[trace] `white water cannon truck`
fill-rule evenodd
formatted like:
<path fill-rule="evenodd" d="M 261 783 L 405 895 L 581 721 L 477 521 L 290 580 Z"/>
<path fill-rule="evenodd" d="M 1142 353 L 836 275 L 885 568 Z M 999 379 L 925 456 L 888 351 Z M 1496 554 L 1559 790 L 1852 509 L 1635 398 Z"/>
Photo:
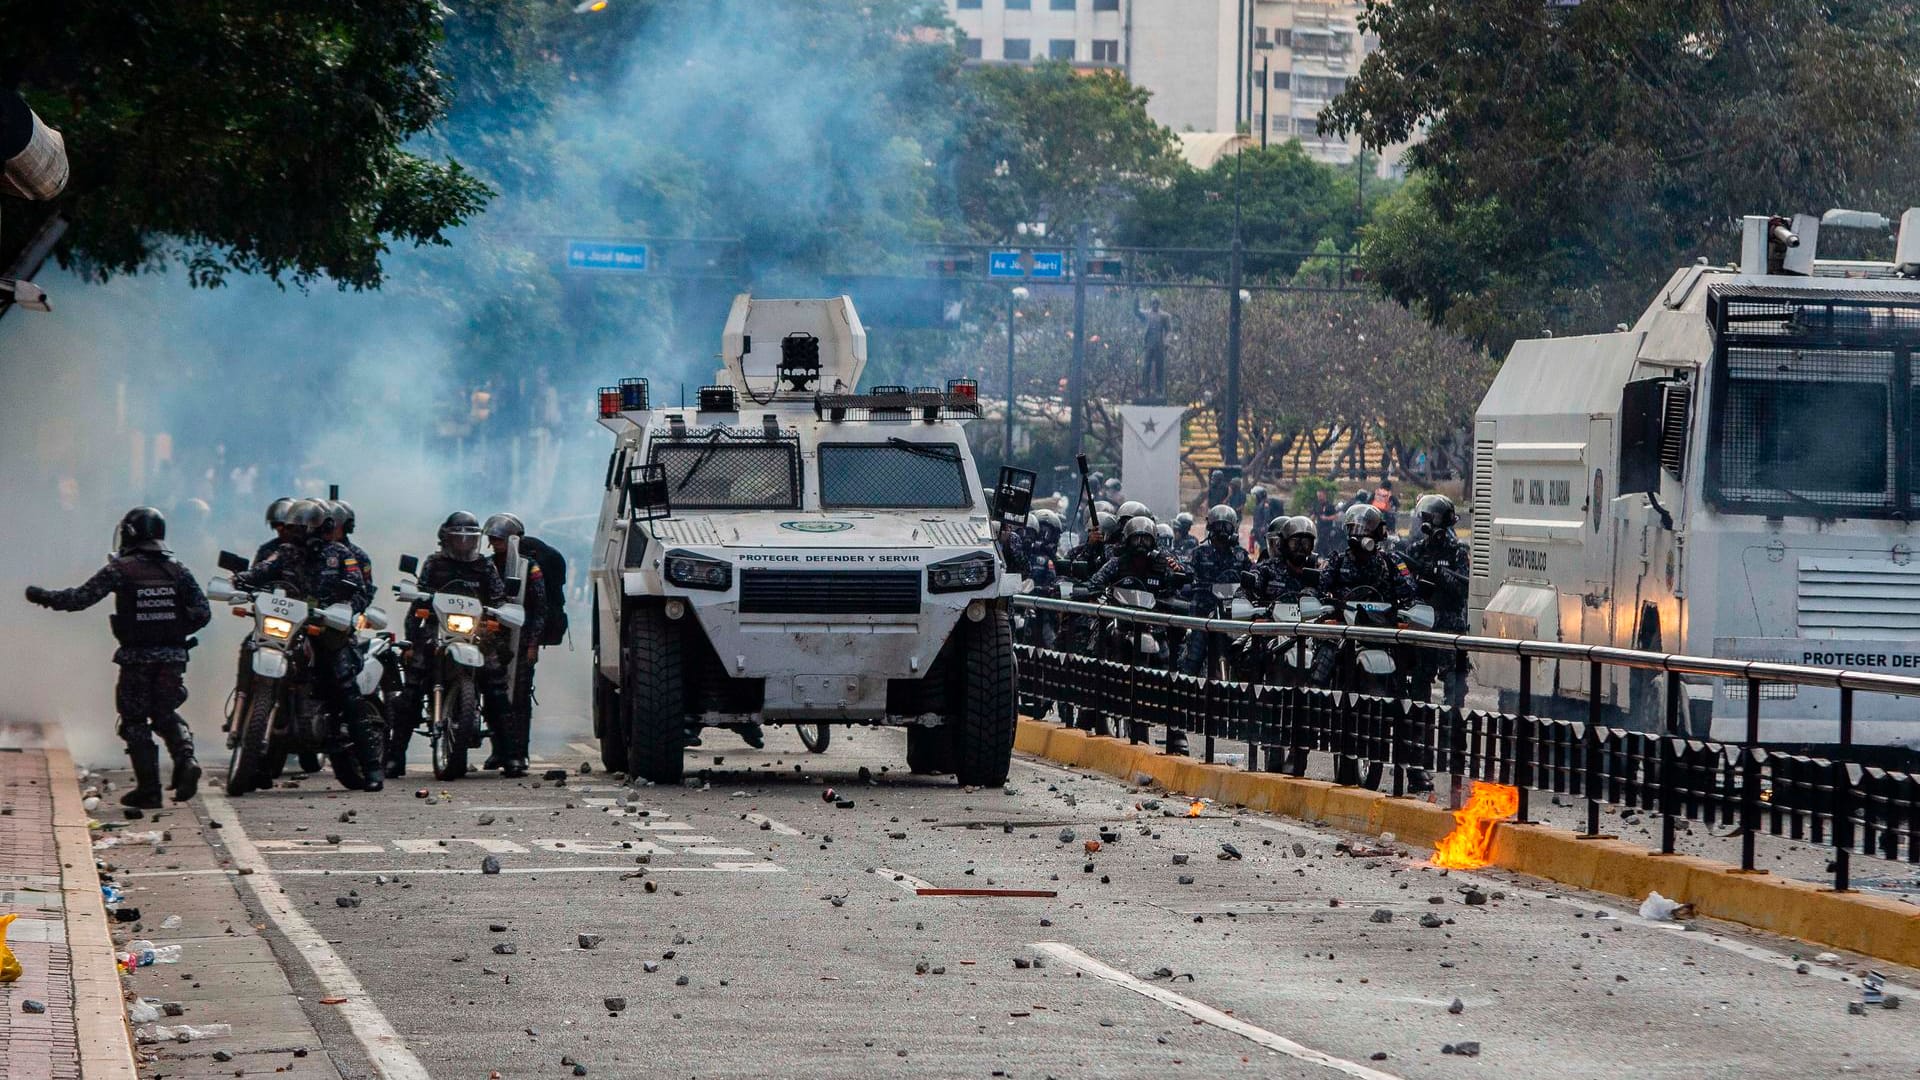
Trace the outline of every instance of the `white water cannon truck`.
<path fill-rule="evenodd" d="M 1914 425 L 1920 393 L 1920 208 L 1902 215 L 1893 262 L 1820 259 L 1821 228 L 1889 229 L 1885 216 L 1858 211 L 1745 219 L 1739 266 L 1694 265 L 1675 272 L 1634 326 L 1606 334 L 1516 343 L 1476 414 L 1470 604 L 1475 630 L 1483 634 L 1894 673 L 1920 674 L 1920 566 L 1914 558 L 1916 512 L 1920 512 L 1920 447 Z M 1534 660 L 1529 685 L 1534 712 L 1584 719 L 1596 694 L 1607 722 L 1656 732 L 1664 722 L 1668 676 L 1608 666 L 1595 686 L 1586 663 Z M 1836 741 L 1839 690 L 1763 684 L 1758 709 L 1763 741 L 1814 746 Z M 1687 733 L 1737 741 L 1746 736 L 1749 688 L 1743 681 L 1681 677 Z M 1920 701 L 1861 694 L 1854 713 L 1859 742 L 1910 744 L 1920 737 Z M 1482 655 L 1479 674 L 1511 708 L 1520 687 L 1520 659 Z"/>
<path fill-rule="evenodd" d="M 643 378 L 600 390 L 600 423 L 615 434 L 592 556 L 594 677 L 593 719 L 605 766 L 660 784 L 683 779 L 685 749 L 704 727 L 757 723 L 898 725 L 907 727 L 907 761 L 915 773 L 954 773 L 962 784 L 998 786 L 1007 778 L 1015 732 L 1015 669 L 1008 600 L 1018 589 L 997 547 L 998 529 L 962 426 L 980 414 L 976 387 L 966 379 L 938 388 L 877 387 L 856 394 L 867 356 L 867 336 L 850 299 L 767 299 L 741 295 L 734 300 L 723 334 L 723 370 L 692 407 L 657 407 Z M 1024 516 L 1031 483 L 1025 492 L 995 490 L 994 512 Z"/>

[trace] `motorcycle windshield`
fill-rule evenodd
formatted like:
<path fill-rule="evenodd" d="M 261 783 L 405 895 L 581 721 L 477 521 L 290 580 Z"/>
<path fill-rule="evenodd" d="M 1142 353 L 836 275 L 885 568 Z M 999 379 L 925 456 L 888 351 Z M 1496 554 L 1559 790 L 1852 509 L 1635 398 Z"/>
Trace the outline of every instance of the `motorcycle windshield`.
<path fill-rule="evenodd" d="M 1116 588 L 1112 590 L 1113 599 L 1117 603 L 1126 606 L 1144 609 L 1153 609 L 1156 605 L 1154 594 L 1146 590 L 1127 588 Z"/>

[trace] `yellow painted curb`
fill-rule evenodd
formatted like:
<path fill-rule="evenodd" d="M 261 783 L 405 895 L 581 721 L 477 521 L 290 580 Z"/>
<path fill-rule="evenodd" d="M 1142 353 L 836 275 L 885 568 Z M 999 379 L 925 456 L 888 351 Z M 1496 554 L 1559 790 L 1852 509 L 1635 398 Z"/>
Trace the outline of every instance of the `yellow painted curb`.
<path fill-rule="evenodd" d="M 1920 907 L 1879 895 L 1835 892 L 1822 886 L 1763 873 L 1743 873 L 1728 864 L 1693 856 L 1664 856 L 1618 840 L 1582 840 L 1569 831 L 1540 825 L 1503 824 L 1494 832 L 1493 863 L 1499 867 L 1583 888 L 1641 900 L 1650 890 L 1691 903 L 1699 914 L 1920 968 Z M 1214 802 L 1329 824 L 1337 828 L 1374 835 L 1388 831 L 1413 848 L 1430 847 L 1454 827 L 1450 811 L 1426 803 L 1357 788 L 1170 757 L 1143 746 L 1022 717 L 1015 742 L 1020 752 L 1130 780 L 1145 776 L 1155 785 Z"/>

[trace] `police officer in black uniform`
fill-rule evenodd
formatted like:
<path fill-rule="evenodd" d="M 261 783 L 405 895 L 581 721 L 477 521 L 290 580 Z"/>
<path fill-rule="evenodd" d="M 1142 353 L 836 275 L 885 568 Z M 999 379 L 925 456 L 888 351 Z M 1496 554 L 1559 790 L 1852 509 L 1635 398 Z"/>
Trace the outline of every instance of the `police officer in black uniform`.
<path fill-rule="evenodd" d="M 1467 607 L 1470 578 L 1469 553 L 1453 533 L 1458 517 L 1453 501 L 1441 494 L 1428 494 L 1418 499 L 1415 509 L 1417 538 L 1401 550 L 1412 572 L 1421 599 L 1434 608 L 1436 632 L 1466 633 L 1468 629 Z M 1446 650 L 1418 649 L 1411 673 L 1414 699 L 1424 701 L 1430 700 L 1432 680 L 1436 674 L 1441 678 L 1446 704 L 1457 708 L 1464 705 L 1469 660 L 1466 653 Z"/>
<path fill-rule="evenodd" d="M 1190 512 L 1182 511 L 1176 515 L 1172 523 L 1175 534 L 1175 554 L 1184 560 L 1189 559 L 1200 543 L 1200 539 L 1193 535 L 1194 517 Z"/>
<path fill-rule="evenodd" d="M 288 541 L 290 535 L 287 522 L 288 511 L 296 500 L 283 496 L 273 501 L 266 510 L 265 519 L 274 536 L 259 545 L 252 561 L 256 565 L 270 554 L 281 544 Z"/>
<path fill-rule="evenodd" d="M 506 779 L 526 776 L 529 755 L 534 669 L 544 634 L 549 595 L 543 569 L 533 552 L 544 547 L 537 539 L 526 537 L 523 522 L 511 513 L 496 513 L 488 518 L 483 528 L 492 552 L 492 564 L 504 580 L 511 575 L 507 560 L 509 540 L 518 536 L 521 556 L 526 559 L 521 598 L 526 616 L 520 631 L 518 658 L 501 654 L 502 664 L 516 659 L 508 716 L 492 726 L 493 751 L 484 767 L 501 769 Z"/>
<path fill-rule="evenodd" d="M 1214 584 L 1240 585 L 1243 575 L 1252 569 L 1252 562 L 1238 540 L 1238 515 L 1234 509 L 1223 504 L 1211 508 L 1207 513 L 1206 538 L 1193 552 L 1189 564 L 1193 579 L 1192 614 L 1202 618 L 1226 617 L 1232 614 L 1229 606 L 1223 611 L 1212 590 Z M 1227 639 L 1221 634 L 1192 633 L 1188 635 L 1180 666 L 1181 672 L 1192 675 L 1201 675 L 1211 650 L 1227 647 Z"/>
<path fill-rule="evenodd" d="M 483 557 L 483 531 L 479 519 L 467 511 L 456 511 L 447 517 L 438 531 L 439 550 L 424 561 L 416 575 L 421 592 L 433 593 L 444 592 L 474 597 L 489 607 L 497 607 L 507 599 L 504 580 L 491 559 Z M 407 746 L 421 718 L 424 699 L 433 673 L 435 628 L 430 613 L 410 612 L 405 622 L 405 633 L 412 646 L 408 653 L 406 685 L 391 721 L 387 749 L 386 775 L 389 779 L 404 776 Z M 504 699 L 503 670 L 495 673 L 490 662 L 482 687 L 483 706 L 489 718 L 506 717 L 508 707 Z"/>
<path fill-rule="evenodd" d="M 377 594 L 372 561 L 368 553 L 351 539 L 357 523 L 357 516 L 352 506 L 344 500 L 330 500 L 329 505 L 333 513 L 334 527 L 331 539 L 347 548 L 354 558 L 364 600 L 355 607 L 361 611 L 371 605 Z"/>
<path fill-rule="evenodd" d="M 1128 520 L 1122 528 L 1120 546 L 1085 584 L 1096 597 L 1118 582 L 1131 579 L 1158 597 L 1171 597 L 1192 581 L 1191 575 L 1172 554 L 1162 549 L 1151 516 L 1139 515 Z M 1185 733 L 1169 729 L 1167 751 L 1173 753 L 1185 753 Z M 1102 717 L 1096 731 L 1104 733 L 1105 723 Z"/>
<path fill-rule="evenodd" d="M 1319 538 L 1317 524 L 1307 516 L 1272 518 L 1265 531 L 1264 556 L 1254 570 L 1248 592 L 1255 605 L 1298 604 L 1306 594 L 1317 594 L 1321 587 L 1322 563 L 1316 552 Z M 1285 772 L 1296 777 L 1305 774 L 1309 750 L 1303 732 L 1296 731 L 1293 745 L 1286 748 Z M 1280 656 L 1273 670 L 1277 679 L 1292 684 L 1303 670 L 1289 664 Z M 1334 650 L 1330 642 L 1314 640 L 1308 651 L 1317 660 L 1324 652 L 1329 658 L 1326 662 L 1330 672 Z M 1294 640 L 1274 643 L 1276 648 L 1290 650 L 1299 648 Z M 1275 748 L 1268 748 L 1269 762 L 1274 761 Z"/>
<path fill-rule="evenodd" d="M 257 565 L 233 577 L 234 586 L 253 592 L 282 584 L 321 608 L 344 603 L 356 614 L 363 612 L 371 598 L 363 587 L 371 572 L 364 573 L 355 550 L 331 538 L 337 529 L 339 509 L 328 500 L 300 499 L 289 508 L 287 525 L 292 536 Z M 311 639 L 315 691 L 332 718 L 339 737 L 330 749 L 337 777 L 344 786 L 370 791 L 382 790 L 382 736 L 375 713 L 359 707 L 356 680 L 362 663 L 351 630 L 326 630 Z"/>
<path fill-rule="evenodd" d="M 173 765 L 170 785 L 176 801 L 188 801 L 196 792 L 201 769 L 196 760 L 191 732 L 178 711 L 189 695 L 183 681 L 195 632 L 211 621 L 210 605 L 196 579 L 165 547 L 166 524 L 161 512 L 148 506 L 129 510 L 118 526 L 115 552 L 104 567 L 78 588 L 51 591 L 33 585 L 25 590 L 27 600 L 57 611 L 82 611 L 112 594 L 117 606 L 110 625 L 119 644 L 112 661 L 121 668 L 115 694 L 119 726 L 135 775 L 135 788 L 121 797 L 122 805 L 153 810 L 163 805 L 155 734 L 166 746 Z"/>
<path fill-rule="evenodd" d="M 1371 503 L 1357 501 L 1343 513 L 1342 521 L 1348 544 L 1329 560 L 1322 574 L 1322 598 L 1338 606 L 1354 599 L 1388 602 L 1401 609 L 1418 602 L 1418 594 L 1409 565 L 1390 543 L 1386 514 Z M 1336 775 L 1336 783 L 1350 784 L 1362 781 L 1369 789 L 1378 787 L 1385 763 L 1377 759 L 1369 762 L 1364 782 L 1351 768 L 1353 759 L 1341 758 L 1340 765 L 1350 771 L 1345 775 Z M 1331 686 L 1337 650 L 1329 650 L 1315 656 L 1314 680 L 1316 685 Z M 1409 769 L 1409 788 L 1415 791 L 1430 790 L 1431 782 L 1424 770 Z"/>

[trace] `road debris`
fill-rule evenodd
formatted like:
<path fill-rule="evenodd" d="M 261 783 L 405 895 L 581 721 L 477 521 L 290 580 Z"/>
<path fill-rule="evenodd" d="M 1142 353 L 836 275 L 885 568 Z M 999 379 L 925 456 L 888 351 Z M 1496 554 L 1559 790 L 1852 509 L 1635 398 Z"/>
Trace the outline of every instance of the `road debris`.
<path fill-rule="evenodd" d="M 492 855 L 486 855 L 481 862 L 481 870 L 484 875 L 498 875 L 501 871 L 501 864 L 498 858 Z"/>
<path fill-rule="evenodd" d="M 590 933 L 581 933 L 577 935 L 577 946 L 583 950 L 591 950 L 597 948 L 604 940 L 602 935 Z"/>
<path fill-rule="evenodd" d="M 1370 922 L 1375 923 L 1390 923 L 1393 919 L 1393 912 L 1389 909 L 1382 908 L 1374 910 L 1370 917 Z"/>
<path fill-rule="evenodd" d="M 1639 916 L 1652 921 L 1673 921 L 1692 917 L 1694 913 L 1693 905 L 1666 898 L 1656 891 L 1652 891 L 1639 907 Z"/>

